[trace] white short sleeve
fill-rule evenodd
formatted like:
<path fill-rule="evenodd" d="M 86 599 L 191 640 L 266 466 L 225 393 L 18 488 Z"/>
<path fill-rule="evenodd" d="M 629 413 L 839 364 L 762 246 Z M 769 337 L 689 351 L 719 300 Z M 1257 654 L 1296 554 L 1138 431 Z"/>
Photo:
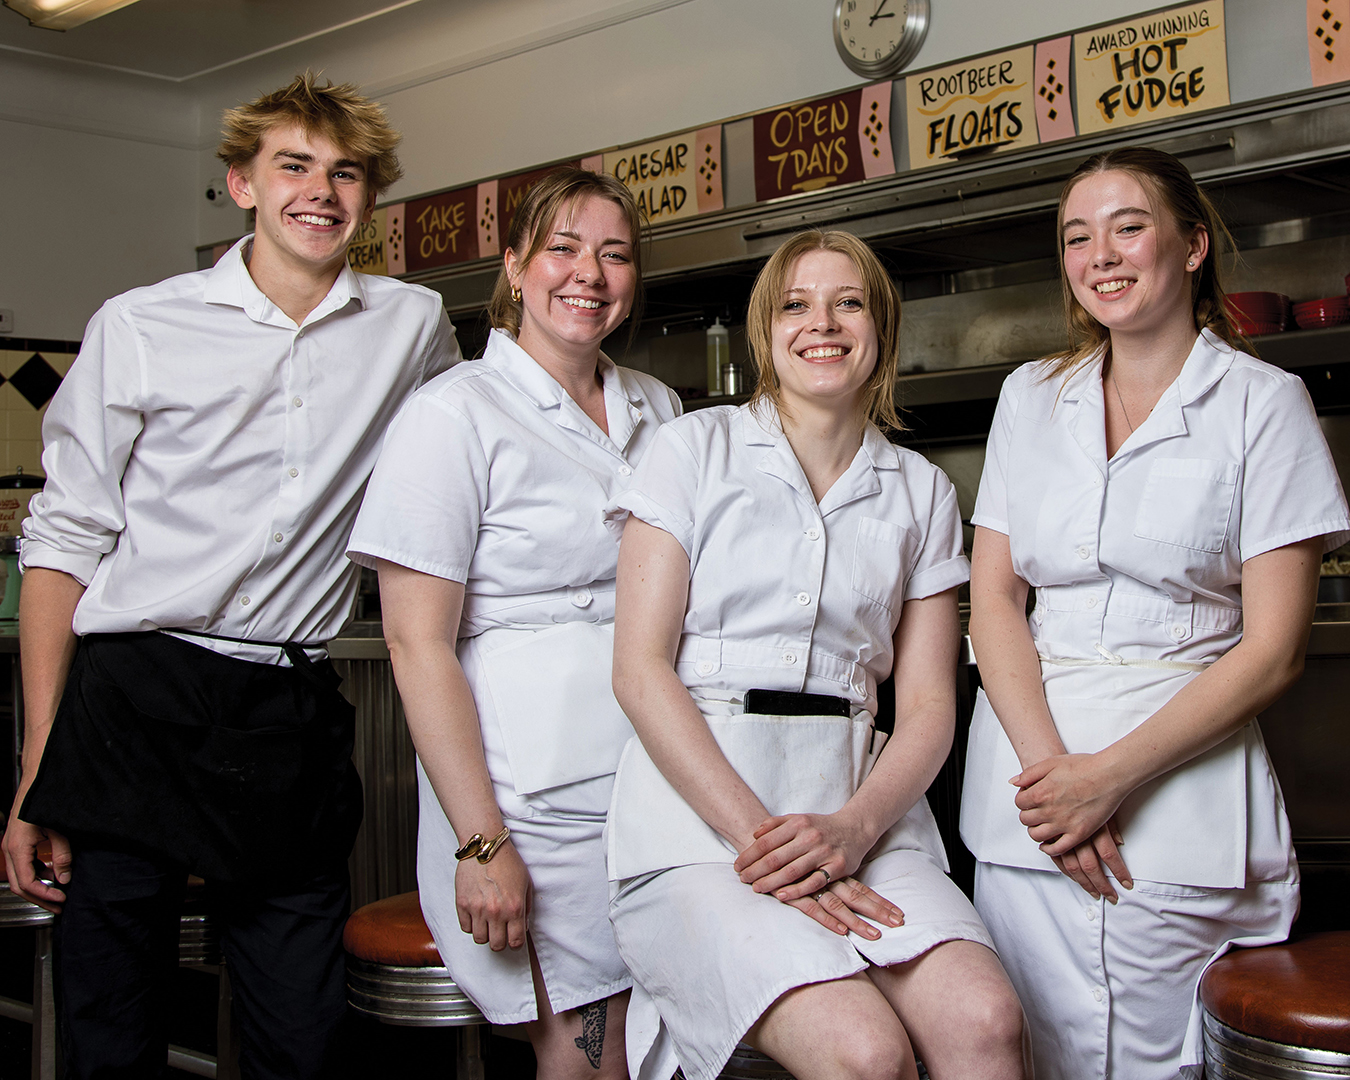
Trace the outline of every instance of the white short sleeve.
<path fill-rule="evenodd" d="M 1029 364 L 1015 371 L 1003 382 L 987 445 L 984 466 L 972 518 L 973 524 L 1009 535 L 1008 493 L 1006 469 L 1012 433 L 1017 414 L 1021 384 L 1025 379 Z"/>
<path fill-rule="evenodd" d="M 1243 562 L 1259 554 L 1317 536 L 1324 536 L 1324 551 L 1331 550 L 1350 539 L 1350 518 L 1338 475 L 1303 380 L 1291 374 L 1276 375 L 1268 393 L 1261 396 L 1254 392 L 1248 406 L 1239 531 L 1240 556 Z"/>
<path fill-rule="evenodd" d="M 905 601 L 933 596 L 964 583 L 970 579 L 970 565 L 964 554 L 962 526 L 955 489 L 944 473 L 934 468 L 930 514 L 924 539 L 906 581 L 904 595 Z"/>
<path fill-rule="evenodd" d="M 665 425 L 658 431 L 649 450 L 634 474 L 632 484 L 606 507 L 606 518 L 612 527 L 620 526 L 628 513 L 651 525 L 669 533 L 678 541 L 692 562 L 694 557 L 693 550 L 695 500 L 701 470 L 699 456 L 677 430 L 682 425 L 677 422 Z"/>
<path fill-rule="evenodd" d="M 480 522 L 488 491 L 488 462 L 472 424 L 464 414 L 434 393 L 416 392 L 390 427 L 348 545 L 347 556 L 364 566 L 374 566 L 377 558 L 448 580 L 465 583 L 476 547 Z"/>

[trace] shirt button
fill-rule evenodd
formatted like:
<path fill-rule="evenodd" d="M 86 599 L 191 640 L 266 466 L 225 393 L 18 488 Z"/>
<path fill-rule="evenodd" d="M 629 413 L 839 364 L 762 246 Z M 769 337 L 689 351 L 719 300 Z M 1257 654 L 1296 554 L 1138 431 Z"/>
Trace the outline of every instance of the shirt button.
<path fill-rule="evenodd" d="M 590 590 L 584 587 L 573 590 L 571 594 L 570 599 L 574 606 L 581 607 L 587 607 L 591 602 L 593 598 Z"/>
<path fill-rule="evenodd" d="M 819 539 L 820 534 L 817 528 L 812 527 L 805 531 L 805 535 L 808 540 L 815 541 Z"/>
<path fill-rule="evenodd" d="M 1171 633 L 1174 638 L 1181 641 L 1186 635 L 1186 627 L 1180 624 L 1178 624 L 1171 627 Z"/>
<path fill-rule="evenodd" d="M 1093 609 L 1098 605 L 1098 601 L 1096 597 L 1089 597 L 1086 601 L 1086 607 L 1089 609 Z"/>
<path fill-rule="evenodd" d="M 633 471 L 629 465 L 625 464 L 618 467 L 618 472 L 620 475 L 627 476 L 631 475 Z"/>
<path fill-rule="evenodd" d="M 697 664 L 696 669 L 700 675 L 707 675 L 712 673 L 714 666 L 711 662 L 704 661 Z"/>
<path fill-rule="evenodd" d="M 289 469 L 289 476 L 293 478 L 298 477 L 298 468 L 293 467 Z"/>
<path fill-rule="evenodd" d="M 1091 553 L 1088 547 L 1084 546 L 1079 546 L 1077 549 L 1077 554 L 1079 558 L 1085 560 L 1089 558 Z"/>
<path fill-rule="evenodd" d="M 1097 914 L 1095 908 L 1089 907 L 1086 911 L 1086 917 L 1089 922 L 1095 922 Z"/>
<path fill-rule="evenodd" d="M 790 665 L 795 664 L 796 660 L 795 654 L 791 652 L 784 652 L 782 655 L 782 660 L 785 664 Z"/>
<path fill-rule="evenodd" d="M 300 396 L 295 396 L 292 400 L 293 406 L 299 408 L 304 404 Z"/>
<path fill-rule="evenodd" d="M 797 603 L 802 606 L 808 606 L 811 602 L 811 597 L 805 592 L 799 592 L 796 596 Z"/>
<path fill-rule="evenodd" d="M 275 532 L 273 536 L 274 541 L 277 543 L 282 543 L 284 539 L 283 533 L 279 532 Z"/>
<path fill-rule="evenodd" d="M 241 598 L 240 602 L 242 606 L 248 606 L 251 602 L 250 597 L 246 595 Z"/>
<path fill-rule="evenodd" d="M 1094 988 L 1092 993 L 1094 998 L 1097 1002 L 1101 1002 L 1103 1000 L 1104 996 L 1103 992 L 1101 988 Z"/>

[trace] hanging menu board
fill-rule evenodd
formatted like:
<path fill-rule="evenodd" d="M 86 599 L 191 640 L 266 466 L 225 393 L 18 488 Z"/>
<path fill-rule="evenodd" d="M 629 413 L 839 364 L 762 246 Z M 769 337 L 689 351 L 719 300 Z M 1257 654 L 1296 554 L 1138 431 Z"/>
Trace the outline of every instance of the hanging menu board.
<path fill-rule="evenodd" d="M 1034 86 L 1035 47 L 1028 46 L 906 77 L 906 95 L 910 168 L 921 168 L 1014 148 L 1038 144 Z"/>
<path fill-rule="evenodd" d="M 478 184 L 406 202 L 404 229 L 406 236 L 405 264 L 407 272 L 415 272 L 479 258 L 477 218 L 478 208 Z"/>
<path fill-rule="evenodd" d="M 883 82 L 842 94 L 759 113 L 753 117 L 756 200 L 762 201 L 895 173 L 890 131 L 891 82 Z"/>
<path fill-rule="evenodd" d="M 1075 79 L 1079 133 L 1088 134 L 1229 105 L 1229 94 L 1223 0 L 1198 3 L 1074 34 Z"/>
<path fill-rule="evenodd" d="M 721 158 L 721 126 L 717 125 L 668 138 L 607 152 L 603 157 L 603 170 L 623 182 L 633 193 L 644 216 L 653 225 L 684 219 L 723 208 L 723 192 Z"/>
<path fill-rule="evenodd" d="M 369 274 L 384 275 L 389 273 L 386 250 L 386 230 L 389 207 L 380 207 L 374 211 L 370 222 L 361 223 L 347 250 L 348 263 L 356 271 Z"/>

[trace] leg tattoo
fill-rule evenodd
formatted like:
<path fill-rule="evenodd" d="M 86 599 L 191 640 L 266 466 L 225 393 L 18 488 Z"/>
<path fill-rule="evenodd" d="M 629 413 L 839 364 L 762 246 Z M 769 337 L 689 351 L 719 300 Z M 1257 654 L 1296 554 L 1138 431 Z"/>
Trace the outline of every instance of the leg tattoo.
<path fill-rule="evenodd" d="M 608 1003 L 606 998 L 580 1007 L 577 1011 L 583 1022 L 583 1032 L 581 1036 L 574 1039 L 575 1045 L 584 1051 L 591 1066 L 596 1070 L 600 1070 L 605 1035 Z"/>

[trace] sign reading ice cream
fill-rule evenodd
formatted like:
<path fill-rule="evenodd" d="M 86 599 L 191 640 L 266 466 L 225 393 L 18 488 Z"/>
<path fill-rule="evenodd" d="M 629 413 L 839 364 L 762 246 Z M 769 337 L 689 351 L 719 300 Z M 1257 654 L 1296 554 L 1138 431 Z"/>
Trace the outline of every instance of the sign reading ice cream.
<path fill-rule="evenodd" d="M 1027 46 L 916 74 L 905 79 L 910 167 L 919 168 L 1034 144 L 1038 142 L 1033 83 L 1035 62 L 1035 46 Z"/>
<path fill-rule="evenodd" d="M 1079 133 L 1088 134 L 1229 105 L 1224 9 L 1222 0 L 1199 3 L 1074 34 L 1075 76 Z"/>

